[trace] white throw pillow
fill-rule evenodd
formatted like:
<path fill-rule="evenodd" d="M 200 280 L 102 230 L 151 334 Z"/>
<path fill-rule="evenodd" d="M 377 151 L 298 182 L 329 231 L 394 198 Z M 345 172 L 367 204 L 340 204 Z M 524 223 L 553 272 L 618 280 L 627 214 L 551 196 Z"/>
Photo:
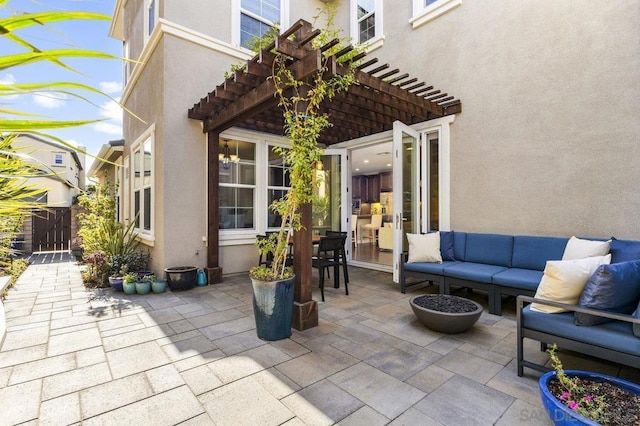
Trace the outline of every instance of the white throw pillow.
<path fill-rule="evenodd" d="M 547 261 L 543 276 L 534 297 L 536 298 L 569 304 L 577 305 L 580 297 L 588 280 L 600 264 L 609 264 L 611 259 L 611 255 L 607 255 L 574 260 L 558 261 Z M 531 310 L 546 313 L 556 313 L 567 312 L 564 309 L 536 303 L 531 304 Z"/>
<path fill-rule="evenodd" d="M 572 236 L 567 243 L 563 255 L 562 260 L 568 260 L 583 259 L 589 257 L 608 255 L 610 248 L 611 240 L 605 241 L 599 241 L 582 239 Z"/>
<path fill-rule="evenodd" d="M 407 234 L 407 238 L 409 243 L 408 263 L 424 262 L 437 263 L 442 263 L 442 259 L 440 251 L 440 236 L 438 231 L 433 233 L 425 234 Z"/>

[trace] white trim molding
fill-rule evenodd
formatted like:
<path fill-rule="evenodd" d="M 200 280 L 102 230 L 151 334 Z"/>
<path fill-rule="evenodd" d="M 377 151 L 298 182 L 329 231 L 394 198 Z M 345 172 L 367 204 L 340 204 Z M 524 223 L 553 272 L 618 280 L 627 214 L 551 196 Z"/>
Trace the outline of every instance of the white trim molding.
<path fill-rule="evenodd" d="M 155 185 L 156 181 L 155 170 L 155 127 L 155 122 L 141 134 L 131 145 L 129 150 L 131 162 L 129 169 L 130 176 L 129 181 L 130 188 L 129 197 L 135 197 L 135 158 L 134 154 L 138 149 L 142 154 L 140 157 L 141 164 L 140 173 L 140 212 L 144 212 L 144 172 L 145 168 L 144 159 L 144 146 L 145 142 L 150 141 L 151 145 L 151 154 L 150 163 L 151 177 L 149 186 L 150 188 L 150 219 L 149 230 L 144 230 L 144 213 L 139 218 L 140 227 L 133 227 L 137 237 L 143 244 L 150 246 L 154 246 L 155 236 Z M 136 214 L 133 199 L 129 201 L 130 217 L 135 218 Z"/>
<path fill-rule="evenodd" d="M 413 16 L 409 21 L 414 29 L 428 22 L 433 20 L 459 6 L 462 4 L 462 0 L 439 0 L 424 8 L 424 0 L 413 0 Z"/>
<path fill-rule="evenodd" d="M 239 48 L 218 39 L 214 38 L 164 19 L 159 17 L 158 23 L 151 35 L 133 69 L 123 93 L 121 101 L 122 105 L 126 103 L 152 54 L 159 43 L 163 35 L 167 34 L 177 37 L 195 44 L 242 61 L 250 59 L 254 53 L 245 49 Z"/>

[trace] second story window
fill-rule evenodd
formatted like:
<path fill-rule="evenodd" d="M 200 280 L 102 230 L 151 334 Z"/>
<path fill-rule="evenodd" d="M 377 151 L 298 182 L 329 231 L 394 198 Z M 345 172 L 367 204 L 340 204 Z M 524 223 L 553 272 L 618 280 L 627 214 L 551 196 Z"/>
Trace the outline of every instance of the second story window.
<path fill-rule="evenodd" d="M 263 37 L 270 28 L 278 26 L 282 23 L 282 9 L 281 0 L 240 0 L 240 45 L 247 48 L 251 47 L 252 41 Z"/>
<path fill-rule="evenodd" d="M 53 153 L 53 165 L 56 166 L 63 166 L 64 164 L 64 153 L 60 153 L 57 152 Z"/>
<path fill-rule="evenodd" d="M 383 24 L 382 14 L 383 10 L 382 4 L 382 0 L 351 0 L 351 34 L 353 39 L 359 43 L 365 43 L 370 44 L 380 40 L 383 36 L 382 28 Z"/>
<path fill-rule="evenodd" d="M 446 13 L 462 4 L 462 0 L 413 0 L 413 16 L 409 21 L 414 29 Z"/>

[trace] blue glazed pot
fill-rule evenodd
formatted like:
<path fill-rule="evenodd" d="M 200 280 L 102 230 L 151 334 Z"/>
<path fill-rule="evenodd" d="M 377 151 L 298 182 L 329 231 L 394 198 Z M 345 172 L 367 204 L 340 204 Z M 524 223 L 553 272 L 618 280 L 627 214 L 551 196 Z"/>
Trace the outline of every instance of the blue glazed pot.
<path fill-rule="evenodd" d="M 598 426 L 598 423 L 577 413 L 566 406 L 554 396 L 551 393 L 548 388 L 548 384 L 550 380 L 555 379 L 556 371 L 550 371 L 541 376 L 539 380 L 539 386 L 542 402 L 552 422 L 557 426 L 563 426 L 567 425 L 574 426 L 581 425 Z M 640 385 L 621 379 L 615 377 L 597 373 L 574 370 L 565 370 L 565 375 L 576 377 L 595 382 L 607 382 L 630 393 L 640 394 Z"/>
<path fill-rule="evenodd" d="M 148 294 L 151 290 L 151 282 L 146 281 L 140 282 L 140 281 L 135 283 L 136 293 L 139 294 Z"/>
<path fill-rule="evenodd" d="M 123 292 L 123 278 L 121 277 L 109 277 L 108 279 L 111 286 L 115 290 L 121 292 Z"/>
<path fill-rule="evenodd" d="M 252 279 L 253 295 L 253 304 L 257 335 L 260 339 L 270 341 L 278 340 L 288 338 L 291 334 L 291 330 L 294 290 L 294 277 L 284 280 L 268 282 Z"/>

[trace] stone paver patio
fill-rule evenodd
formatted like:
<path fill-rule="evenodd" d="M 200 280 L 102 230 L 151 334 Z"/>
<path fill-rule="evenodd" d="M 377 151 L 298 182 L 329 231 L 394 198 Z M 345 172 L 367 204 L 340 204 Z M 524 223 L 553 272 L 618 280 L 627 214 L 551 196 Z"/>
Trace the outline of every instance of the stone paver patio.
<path fill-rule="evenodd" d="M 8 332 L 0 354 L 0 425 L 39 424 L 268 425 L 326 424 L 357 425 L 482 425 L 549 424 L 537 394 L 537 373 L 527 369 L 523 378 L 517 377 L 514 303 L 505 306 L 502 318 L 485 313 L 470 332 L 449 336 L 429 331 L 416 322 L 407 301 L 412 295 L 435 291 L 435 287 L 419 289 L 403 296 L 386 273 L 350 268 L 349 297 L 340 289 L 326 288 L 326 303 L 319 303 L 320 326 L 303 332 L 294 331 L 290 339 L 268 343 L 256 338 L 252 314 L 250 282 L 246 276 L 225 277 L 224 283 L 183 292 L 129 296 L 106 290 L 86 291 L 82 284 L 77 264 L 66 262 L 32 264 L 5 299 Z M 566 367 L 600 371 L 639 381 L 639 371 L 569 353 L 560 354 Z M 527 353 L 534 357 L 548 358 L 535 342 L 528 342 Z M 469 296 L 487 304 L 482 294 Z"/>

